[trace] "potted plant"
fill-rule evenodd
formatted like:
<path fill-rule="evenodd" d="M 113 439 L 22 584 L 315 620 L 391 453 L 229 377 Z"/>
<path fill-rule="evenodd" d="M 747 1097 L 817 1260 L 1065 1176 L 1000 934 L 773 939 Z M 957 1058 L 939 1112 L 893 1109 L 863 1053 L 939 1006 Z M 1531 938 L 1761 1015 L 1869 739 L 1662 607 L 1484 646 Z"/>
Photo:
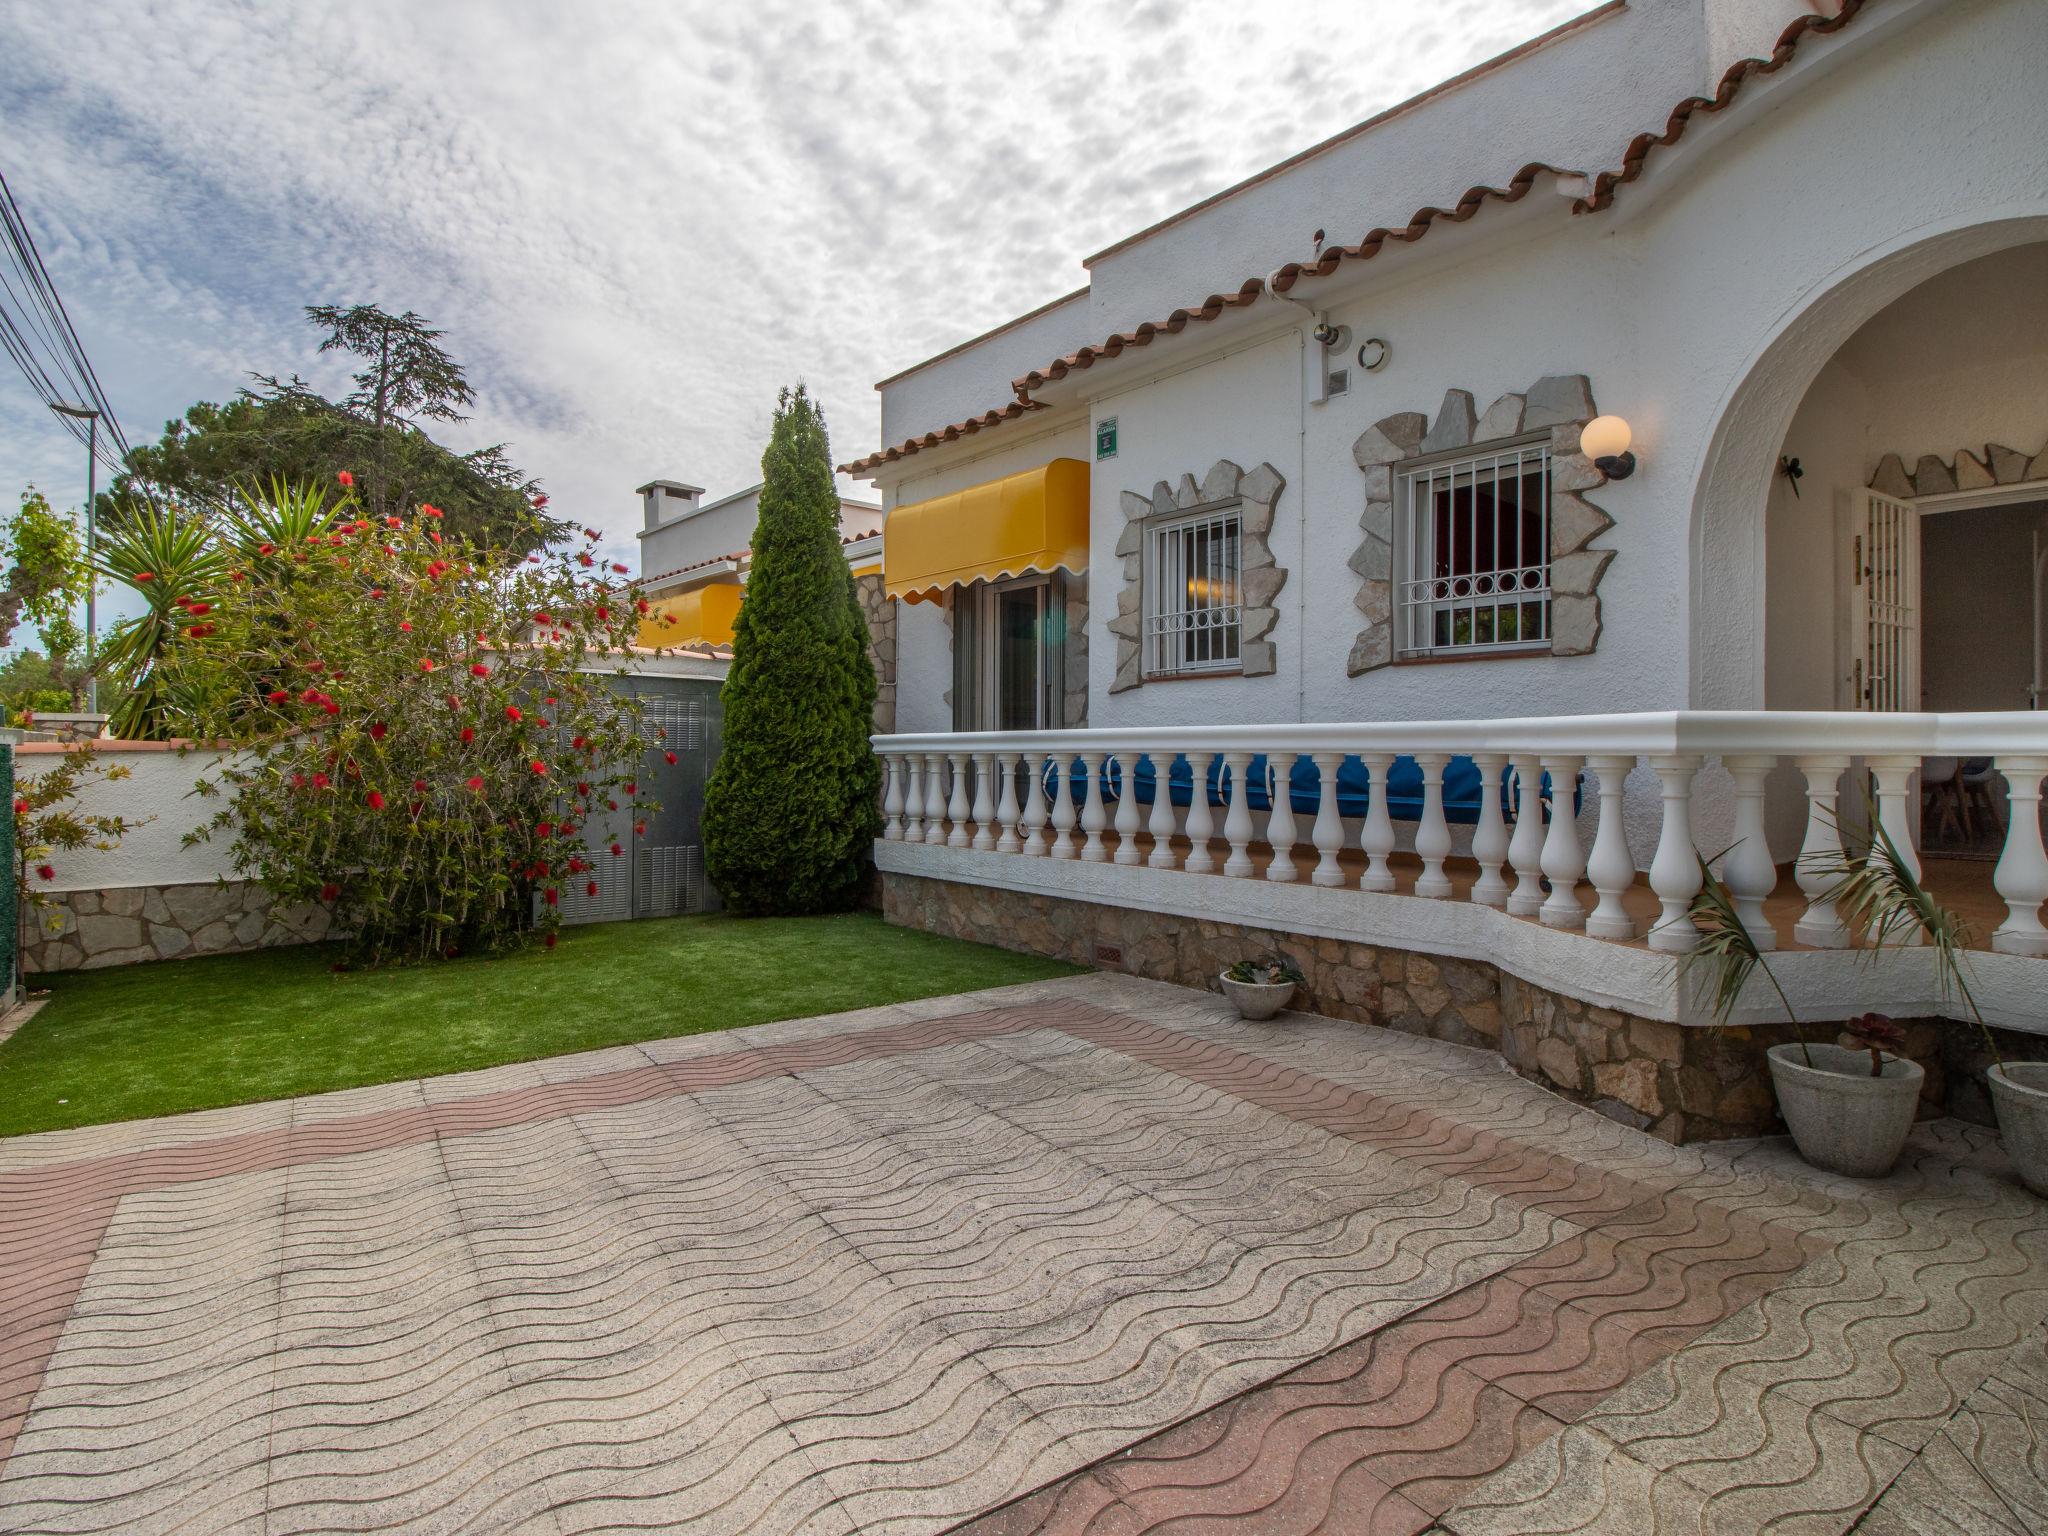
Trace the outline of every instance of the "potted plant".
<path fill-rule="evenodd" d="M 1816 1166 L 1857 1177 L 1881 1177 L 1894 1166 L 1914 1123 L 1924 1069 L 1884 1048 L 1899 1045 L 1903 1036 L 1890 1020 L 1870 1014 L 1855 1022 L 1844 1038 L 1854 1043 L 1829 1045 L 1799 1039 L 1771 1047 L 1765 1055 L 1780 1109 L 1801 1156 Z M 1796 1013 L 1736 908 L 1731 892 L 1701 859 L 1702 885 L 1690 912 L 1701 933 L 1698 945 L 1681 960 L 1681 971 L 1705 966 L 1713 977 L 1715 1019 L 1724 1025 L 1751 975 L 1760 971 L 1776 992 L 1795 1030 L 1800 1028 Z"/>
<path fill-rule="evenodd" d="M 1218 978 L 1221 989 L 1244 1020 L 1267 1021 L 1288 1005 L 1303 980 L 1302 972 L 1291 962 L 1278 957 L 1268 960 L 1242 960 L 1225 969 Z"/>

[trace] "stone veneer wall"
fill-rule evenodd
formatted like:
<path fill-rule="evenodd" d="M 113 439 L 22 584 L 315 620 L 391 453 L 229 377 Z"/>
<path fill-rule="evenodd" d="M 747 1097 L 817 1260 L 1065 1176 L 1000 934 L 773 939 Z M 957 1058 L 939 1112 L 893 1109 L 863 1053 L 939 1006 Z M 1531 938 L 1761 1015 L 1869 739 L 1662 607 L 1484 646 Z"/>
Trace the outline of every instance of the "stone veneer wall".
<path fill-rule="evenodd" d="M 1901 499 L 2003 486 L 2048 478 L 2048 444 L 2032 457 L 2002 444 L 1987 443 L 1981 456 L 1964 448 L 1950 461 L 1935 455 L 1923 455 L 1909 473 L 1899 454 L 1887 454 L 1882 458 L 1867 487 L 1881 494 Z"/>
<path fill-rule="evenodd" d="M 266 889 L 255 882 L 207 883 L 54 892 L 44 905 L 23 914 L 21 969 L 26 974 L 88 969 L 321 941 L 329 935 L 330 910 L 315 903 L 279 909 Z"/>
<path fill-rule="evenodd" d="M 1326 938 L 1308 938 L 1224 923 L 888 873 L 883 874 L 883 907 L 887 921 L 956 937 L 1115 968 L 1150 978 L 1213 991 L 1217 973 L 1232 960 L 1280 953 L 1293 960 L 1307 978 L 1305 1010 L 1500 1052 L 1514 1069 L 1616 1119 L 1675 1143 L 1754 1135 L 1777 1129 L 1774 1097 L 1761 1058 L 1765 1047 L 1789 1036 L 1785 1029 L 1711 1031 L 1636 1017 L 1537 988 L 1484 962 L 1434 956 Z"/>
<path fill-rule="evenodd" d="M 854 577 L 856 594 L 868 633 L 871 658 L 877 675 L 878 691 L 874 714 L 874 728 L 877 733 L 894 733 L 896 715 L 897 603 L 886 595 L 882 573 L 875 572 Z"/>

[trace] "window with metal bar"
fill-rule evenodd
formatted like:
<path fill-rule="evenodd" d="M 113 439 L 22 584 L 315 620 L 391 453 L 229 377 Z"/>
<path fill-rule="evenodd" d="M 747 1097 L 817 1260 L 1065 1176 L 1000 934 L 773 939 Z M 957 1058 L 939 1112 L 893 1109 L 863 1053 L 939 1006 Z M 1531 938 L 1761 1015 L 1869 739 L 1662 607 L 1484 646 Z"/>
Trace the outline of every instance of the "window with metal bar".
<path fill-rule="evenodd" d="M 1153 677 L 1240 669 L 1242 547 L 1240 506 L 1206 507 L 1148 526 L 1146 541 L 1145 671 Z"/>
<path fill-rule="evenodd" d="M 1397 505 L 1403 510 L 1397 532 L 1399 651 L 1407 656 L 1547 648 L 1550 638 L 1549 489 L 1547 441 L 1538 440 L 1414 467 L 1401 473 Z"/>

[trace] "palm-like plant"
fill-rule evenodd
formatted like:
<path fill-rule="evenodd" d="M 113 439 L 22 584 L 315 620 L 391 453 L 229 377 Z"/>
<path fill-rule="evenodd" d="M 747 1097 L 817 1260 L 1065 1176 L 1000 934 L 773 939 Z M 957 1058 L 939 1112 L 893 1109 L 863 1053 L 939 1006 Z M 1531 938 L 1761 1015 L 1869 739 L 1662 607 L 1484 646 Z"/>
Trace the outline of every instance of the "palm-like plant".
<path fill-rule="evenodd" d="M 336 508 L 329 503 L 328 488 L 274 478 L 261 487 L 238 483 L 226 510 L 225 537 L 246 560 L 265 552 L 264 545 L 274 549 L 299 549 L 310 539 L 330 534 L 336 521 Z"/>
<path fill-rule="evenodd" d="M 1704 969 L 1713 985 L 1713 1016 L 1718 1026 L 1725 1026 L 1751 976 L 1760 972 L 1776 992 L 1795 1031 L 1800 1027 L 1793 1005 L 1764 958 L 1763 952 L 1738 910 L 1732 892 L 1713 871 L 1710 861 L 1695 852 L 1701 875 L 1701 886 L 1689 905 L 1688 914 L 1700 934 L 1695 948 L 1682 954 L 1678 962 L 1681 978 Z M 1800 1042 L 1807 1066 L 1813 1065 L 1810 1049 L 1802 1036 Z"/>
<path fill-rule="evenodd" d="M 127 684 L 128 691 L 110 721 L 115 736 L 129 739 L 157 739 L 169 733 L 177 710 L 163 679 L 160 662 L 186 617 L 185 604 L 213 599 L 224 576 L 227 564 L 204 521 L 178 509 L 139 504 L 101 538 L 96 571 L 138 593 L 145 611 L 112 627 L 101 648 L 101 667 Z"/>

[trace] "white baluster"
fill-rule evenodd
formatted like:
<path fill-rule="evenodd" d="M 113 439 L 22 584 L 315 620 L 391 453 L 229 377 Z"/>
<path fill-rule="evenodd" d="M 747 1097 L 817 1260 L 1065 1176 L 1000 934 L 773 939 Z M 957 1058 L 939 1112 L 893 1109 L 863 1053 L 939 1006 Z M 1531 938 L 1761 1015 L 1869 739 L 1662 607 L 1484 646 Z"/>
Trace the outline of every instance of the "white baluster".
<path fill-rule="evenodd" d="M 1993 876 L 1994 887 L 2008 906 L 2009 915 L 1992 936 L 1993 948 L 1999 952 L 2033 956 L 2048 956 L 2048 933 L 2039 916 L 2039 909 L 2048 896 L 2048 855 L 2044 855 L 2039 814 L 2042 778 L 2048 775 L 2048 756 L 1998 756 L 1994 765 L 2007 782 L 2009 795 L 2006 841 Z"/>
<path fill-rule="evenodd" d="M 1662 818 L 1659 841 L 1650 870 L 1650 883 L 1660 902 L 1660 914 L 1647 936 L 1650 948 L 1680 954 L 1695 949 L 1699 934 L 1690 914 L 1690 904 L 1703 883 L 1692 833 L 1690 795 L 1692 780 L 1701 760 L 1694 755 L 1651 758 L 1650 763 L 1661 782 Z"/>
<path fill-rule="evenodd" d="M 1635 870 L 1625 834 L 1624 801 L 1626 780 L 1635 763 L 1634 756 L 1604 755 L 1588 758 L 1588 766 L 1597 777 L 1599 786 L 1599 808 L 1597 829 L 1586 872 L 1599 895 L 1596 907 L 1585 921 L 1586 932 L 1598 938 L 1624 940 L 1635 938 L 1635 923 L 1626 910 L 1623 898 L 1634 882 Z"/>
<path fill-rule="evenodd" d="M 902 766 L 899 756 L 893 754 L 883 757 L 887 777 L 883 803 L 886 819 L 883 835 L 885 840 L 901 841 L 904 831 L 902 814 L 904 802 Z"/>
<path fill-rule="evenodd" d="M 971 809 L 968 788 L 967 753 L 951 753 L 949 757 L 952 787 L 947 810 L 952 827 L 945 841 L 951 847 L 968 847 L 971 841 L 968 824 Z"/>
<path fill-rule="evenodd" d="M 975 784 L 971 815 L 975 824 L 971 846 L 976 850 L 991 851 L 996 845 L 993 757 L 990 753 L 978 753 L 973 756 Z"/>
<path fill-rule="evenodd" d="M 1068 753 L 1062 752 L 1054 756 L 1055 779 L 1054 796 L 1051 824 L 1055 831 L 1051 855 L 1058 859 L 1074 859 L 1078 850 L 1074 835 L 1077 818 L 1072 796 L 1071 775 L 1073 758 Z"/>
<path fill-rule="evenodd" d="M 1146 756 L 1153 767 L 1154 797 L 1147 825 L 1153 844 L 1146 860 L 1148 867 L 1166 869 L 1174 867 L 1175 858 L 1171 845 L 1175 827 L 1175 818 L 1170 789 L 1171 771 L 1177 756 L 1171 753 L 1151 753 Z"/>
<path fill-rule="evenodd" d="M 1470 894 L 1471 901 L 1498 908 L 1504 906 L 1510 891 L 1501 871 L 1510 844 L 1501 802 L 1501 784 L 1507 757 L 1500 754 L 1474 754 L 1472 759 L 1481 779 L 1481 803 L 1472 843 L 1472 852 L 1480 872 Z"/>
<path fill-rule="evenodd" d="M 1137 785 L 1138 752 L 1117 753 L 1119 785 L 1114 827 L 1119 838 L 1113 861 L 1120 865 L 1137 865 L 1143 858 L 1135 840 L 1141 825 Z"/>
<path fill-rule="evenodd" d="M 1412 892 L 1418 896 L 1435 899 L 1447 898 L 1453 894 L 1453 884 L 1445 874 L 1443 865 L 1452 843 L 1443 805 L 1442 786 L 1443 771 L 1448 759 L 1445 754 L 1425 753 L 1414 757 L 1423 778 L 1423 806 L 1415 837 L 1415 850 L 1423 865 Z"/>
<path fill-rule="evenodd" d="M 1851 937 L 1828 894 L 1841 880 L 1842 849 L 1837 807 L 1838 781 L 1851 764 L 1848 756 L 1809 756 L 1796 759 L 1806 783 L 1807 819 L 1802 847 L 1795 867 L 1797 883 L 1809 902 L 1795 926 L 1795 939 L 1803 945 L 1822 948 L 1848 947 Z"/>
<path fill-rule="evenodd" d="M 1870 758 L 1869 765 L 1875 781 L 1879 819 L 1905 868 L 1918 881 L 1923 869 L 1914 844 L 1911 808 L 1912 778 L 1921 765 L 1920 758 L 1900 755 Z M 1892 928 L 1883 935 L 1886 942 L 1913 945 L 1923 941 L 1916 927 L 1901 925 Z"/>
<path fill-rule="evenodd" d="M 1017 791 L 1017 756 L 1010 751 L 996 755 L 1001 786 L 996 815 L 1001 831 L 996 843 L 996 851 L 1012 854 L 1021 852 L 1023 843 L 1018 831 L 1021 814 Z"/>
<path fill-rule="evenodd" d="M 1246 778 L 1252 753 L 1235 752 L 1224 754 L 1225 769 L 1228 775 L 1228 794 L 1224 833 L 1230 849 L 1223 871 L 1226 876 L 1243 877 L 1253 873 L 1253 864 L 1248 851 L 1253 829 L 1253 824 Z"/>
<path fill-rule="evenodd" d="M 1268 755 L 1269 802 L 1268 839 L 1273 855 L 1266 872 L 1267 880 L 1282 883 L 1295 881 L 1298 877 L 1292 854 L 1298 833 L 1291 792 L 1292 770 L 1297 754 L 1284 752 Z"/>
<path fill-rule="evenodd" d="M 946 840 L 945 818 L 947 801 L 945 791 L 945 755 L 934 753 L 926 755 L 925 827 L 924 841 L 928 844 L 944 844 Z"/>
<path fill-rule="evenodd" d="M 1585 855 L 1578 838 L 1575 805 L 1580 759 L 1575 756 L 1542 756 L 1541 765 L 1549 773 L 1551 785 L 1551 816 L 1540 862 L 1543 874 L 1551 882 L 1551 891 L 1539 914 L 1544 925 L 1564 929 L 1583 928 L 1587 913 L 1575 890 L 1585 868 Z"/>
<path fill-rule="evenodd" d="M 1396 843 L 1388 800 L 1388 780 L 1394 758 L 1388 754 L 1362 754 L 1361 759 L 1368 776 L 1369 801 L 1361 832 L 1361 846 L 1367 857 L 1367 866 L 1360 879 L 1360 889 L 1388 893 L 1396 889 L 1397 883 L 1388 861 Z"/>
<path fill-rule="evenodd" d="M 1049 811 L 1043 791 L 1044 754 L 1036 749 L 1023 754 L 1021 769 L 1023 777 L 1020 823 L 1023 853 L 1028 856 L 1045 856 L 1048 850 L 1041 833 L 1047 824 Z"/>
<path fill-rule="evenodd" d="M 1544 841 L 1544 826 L 1541 795 L 1541 765 L 1535 756 L 1516 756 L 1511 759 L 1517 786 L 1516 823 L 1507 854 L 1518 879 L 1506 901 L 1506 911 L 1515 916 L 1537 916 L 1545 900 L 1541 887 L 1541 858 Z"/>
<path fill-rule="evenodd" d="M 1734 839 L 1722 862 L 1721 878 L 1729 889 L 1736 912 L 1759 950 L 1776 949 L 1776 934 L 1763 906 L 1777 884 L 1777 871 L 1768 844 L 1765 820 L 1765 785 L 1776 758 L 1766 755 L 1724 755 L 1723 763 L 1734 782 Z"/>
<path fill-rule="evenodd" d="M 1080 857 L 1086 862 L 1105 862 L 1109 855 L 1101 833 L 1108 824 L 1102 784 L 1106 754 L 1099 752 L 1084 752 L 1081 756 L 1086 776 L 1085 795 L 1080 824 L 1086 835 Z"/>
<path fill-rule="evenodd" d="M 1214 828 L 1213 810 L 1210 805 L 1207 787 L 1207 772 L 1212 754 L 1192 753 L 1187 755 L 1191 771 L 1191 797 L 1184 829 L 1190 842 L 1190 851 L 1183 865 L 1185 872 L 1213 872 L 1216 866 L 1209 845 Z"/>
<path fill-rule="evenodd" d="M 923 787 L 922 758 L 916 754 L 904 754 L 901 759 L 905 778 L 903 839 L 908 842 L 921 842 L 923 838 Z"/>
<path fill-rule="evenodd" d="M 1311 875 L 1311 882 L 1318 886 L 1333 888 L 1344 881 L 1339 860 L 1343 837 L 1342 817 L 1338 802 L 1338 776 L 1342 761 L 1342 753 L 1316 753 L 1311 757 L 1318 771 L 1318 805 L 1312 829 L 1312 840 L 1319 852 L 1319 859 Z"/>

